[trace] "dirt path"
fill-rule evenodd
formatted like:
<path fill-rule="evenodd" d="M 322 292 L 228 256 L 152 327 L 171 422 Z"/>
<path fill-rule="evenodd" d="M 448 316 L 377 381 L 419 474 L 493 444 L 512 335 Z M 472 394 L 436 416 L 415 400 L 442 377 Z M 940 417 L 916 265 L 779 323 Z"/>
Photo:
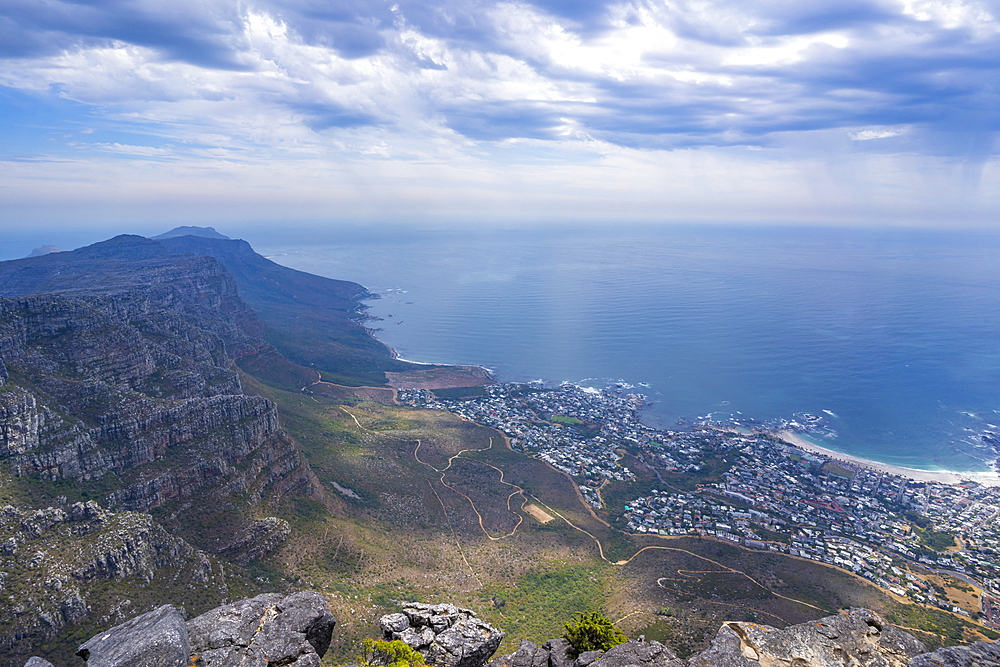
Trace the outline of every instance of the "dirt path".
<path fill-rule="evenodd" d="M 500 475 L 500 483 L 516 489 L 507 498 L 507 509 L 518 519 L 516 524 L 510 533 L 498 537 L 490 534 L 483 524 L 483 518 L 474 502 L 468 495 L 444 481 L 446 474 L 451 467 L 455 459 L 459 458 L 466 452 L 478 452 L 489 451 L 493 446 L 493 440 L 491 436 L 489 447 L 480 449 L 468 449 L 462 450 L 448 459 L 448 464 L 444 468 L 439 469 L 419 459 L 418 452 L 422 442 L 418 439 L 413 453 L 415 460 L 441 474 L 439 481 L 442 485 L 466 499 L 477 517 L 479 525 L 486 537 L 492 541 L 497 541 L 513 536 L 524 521 L 524 516 L 513 510 L 510 505 L 511 499 L 520 493 L 524 500 L 519 508 L 523 511 L 528 499 L 523 489 L 504 480 L 504 471 L 490 464 L 480 461 L 476 462 L 496 470 Z M 475 460 L 466 458 L 466 460 L 474 461 Z"/>
<path fill-rule="evenodd" d="M 362 426 L 355 415 L 342 406 L 339 408 L 352 417 L 356 424 L 359 429 L 366 432 L 372 432 Z"/>

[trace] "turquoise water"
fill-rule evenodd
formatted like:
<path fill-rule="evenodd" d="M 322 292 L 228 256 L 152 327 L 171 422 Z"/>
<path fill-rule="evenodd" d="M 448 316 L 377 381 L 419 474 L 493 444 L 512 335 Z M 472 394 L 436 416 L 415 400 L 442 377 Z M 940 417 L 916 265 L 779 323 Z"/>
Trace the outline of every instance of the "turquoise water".
<path fill-rule="evenodd" d="M 815 414 L 815 437 L 832 449 L 888 463 L 926 469 L 982 470 L 999 455 L 981 436 L 1000 432 L 1000 238 L 939 233 L 682 227 L 620 228 L 602 230 L 441 232 L 352 230 L 335 238 L 254 246 L 280 263 L 318 274 L 357 281 L 382 297 L 368 302 L 379 337 L 406 359 L 427 362 L 484 365 L 503 381 L 568 381 L 588 386 L 631 385 L 649 398 L 643 419 L 660 428 L 700 418 L 806 422 L 803 413 Z"/>

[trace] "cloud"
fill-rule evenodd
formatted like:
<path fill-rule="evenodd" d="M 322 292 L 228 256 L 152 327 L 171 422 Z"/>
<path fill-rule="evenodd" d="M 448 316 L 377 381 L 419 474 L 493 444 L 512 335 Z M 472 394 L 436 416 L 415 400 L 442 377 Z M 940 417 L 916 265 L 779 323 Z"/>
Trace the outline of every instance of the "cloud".
<path fill-rule="evenodd" d="M 195 0 L 9 0 L 0 12 L 0 117 L 0 132 L 19 159 L 89 155 L 95 159 L 169 161 L 226 160 L 228 164 L 370 160 L 428 164 L 463 163 L 492 175 L 501 164 L 579 160 L 581 169 L 610 164 L 617 151 L 702 151 L 741 167 L 761 160 L 837 162 L 857 153 L 913 159 L 940 176 L 939 158 L 960 165 L 966 183 L 989 183 L 1000 126 L 1000 22 L 991 3 L 956 0 L 845 0 L 812 4 L 780 0 L 575 1 L 551 0 Z M 761 148 L 749 162 L 731 151 Z"/>
<path fill-rule="evenodd" d="M 903 133 L 906 129 L 885 128 L 881 129 L 867 129 L 859 132 L 849 133 L 850 138 L 855 141 L 868 141 L 876 139 L 881 139 L 898 136 Z"/>

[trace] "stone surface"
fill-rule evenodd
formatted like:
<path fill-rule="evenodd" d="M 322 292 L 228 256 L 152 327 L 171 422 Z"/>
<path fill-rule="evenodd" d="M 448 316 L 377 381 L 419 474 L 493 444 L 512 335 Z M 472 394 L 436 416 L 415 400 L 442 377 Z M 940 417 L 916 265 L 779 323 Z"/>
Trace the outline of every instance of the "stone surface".
<path fill-rule="evenodd" d="M 48 661 L 42 658 L 36 656 L 32 656 L 25 664 L 24 667 L 54 667 L 54 665 Z"/>
<path fill-rule="evenodd" d="M 187 629 L 182 614 L 171 605 L 166 605 L 137 617 L 97 635 L 80 646 L 76 654 L 84 659 L 89 667 L 186 667 L 190 653 Z"/>
<path fill-rule="evenodd" d="M 541 647 L 549 652 L 548 659 L 548 667 L 571 667 L 573 663 L 573 659 L 571 656 L 571 646 L 567 640 L 562 638 L 548 640 Z"/>
<path fill-rule="evenodd" d="M 683 667 L 686 663 L 676 657 L 670 649 L 658 642 L 630 641 L 619 645 L 606 652 L 597 650 L 582 653 L 574 659 L 571 656 L 571 646 L 564 638 L 550 640 L 539 646 L 529 641 L 522 641 L 517 651 L 512 654 L 502 656 L 490 663 L 490 667 L 677 667 Z"/>
<path fill-rule="evenodd" d="M 591 667 L 628 667 L 632 666 L 681 667 L 686 663 L 676 657 L 670 649 L 658 642 L 629 641 L 611 648 L 595 661 L 591 663 Z"/>
<path fill-rule="evenodd" d="M 505 634 L 478 618 L 471 610 L 459 608 L 451 604 L 441 604 L 403 603 L 403 613 L 385 615 L 379 621 L 385 640 L 402 640 L 422 654 L 429 665 L 436 667 L 482 667 L 495 652 Z"/>
<path fill-rule="evenodd" d="M 312 592 L 300 592 L 292 595 L 266 594 L 217 608 L 189 621 L 187 626 L 190 639 L 193 662 L 198 667 L 264 667 L 269 664 L 316 667 L 329 647 L 335 622 L 322 595 Z"/>
<path fill-rule="evenodd" d="M 758 665 L 800 665 L 804 667 L 840 667 L 847 665 L 862 667 L 906 667 L 914 657 L 926 651 L 923 644 L 908 634 L 888 624 L 875 612 L 865 609 L 852 609 L 850 612 L 788 627 L 782 630 L 761 624 L 742 622 L 726 622 L 708 650 L 689 660 L 691 667 L 754 667 Z"/>
<path fill-rule="evenodd" d="M 943 648 L 936 651 L 918 656 L 909 663 L 909 667 L 1000 667 L 1000 641 L 994 642 L 986 642 L 980 641 L 968 646 L 960 646 Z"/>
<path fill-rule="evenodd" d="M 578 655 L 574 662 L 574 667 L 588 667 L 603 655 L 603 651 L 596 650 L 592 651 L 586 651 Z"/>

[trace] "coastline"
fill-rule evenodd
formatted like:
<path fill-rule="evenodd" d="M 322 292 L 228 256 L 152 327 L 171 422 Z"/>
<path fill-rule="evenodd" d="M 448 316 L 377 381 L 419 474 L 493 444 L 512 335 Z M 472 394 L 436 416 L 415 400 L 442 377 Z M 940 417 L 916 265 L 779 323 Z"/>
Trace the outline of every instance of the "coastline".
<path fill-rule="evenodd" d="M 1000 487 L 1000 473 L 993 471 L 975 472 L 971 471 L 927 470 L 905 467 L 881 462 L 835 451 L 814 443 L 790 430 L 773 431 L 771 434 L 787 444 L 811 453 L 820 455 L 832 460 L 852 466 L 923 482 L 933 482 L 951 485 L 967 482 L 974 482 L 984 486 Z M 383 342 L 390 351 L 394 359 L 423 366 L 450 367 L 456 369 L 468 369 L 471 367 L 452 364 L 435 364 L 401 358 L 395 349 Z M 482 371 L 493 383 L 498 381 L 490 370 L 481 366 L 471 366 Z M 368 331 L 372 338 L 378 340 L 373 331 Z"/>
<path fill-rule="evenodd" d="M 910 468 L 883 463 L 835 451 L 813 443 L 791 431 L 785 430 L 772 433 L 778 438 L 788 444 L 811 453 L 818 454 L 833 460 L 879 472 L 908 478 L 916 481 L 935 482 L 946 484 L 957 484 L 968 481 L 974 482 L 986 486 L 1000 486 L 1000 475 L 993 471 L 975 472 L 967 472 L 940 470 L 935 471 Z"/>

